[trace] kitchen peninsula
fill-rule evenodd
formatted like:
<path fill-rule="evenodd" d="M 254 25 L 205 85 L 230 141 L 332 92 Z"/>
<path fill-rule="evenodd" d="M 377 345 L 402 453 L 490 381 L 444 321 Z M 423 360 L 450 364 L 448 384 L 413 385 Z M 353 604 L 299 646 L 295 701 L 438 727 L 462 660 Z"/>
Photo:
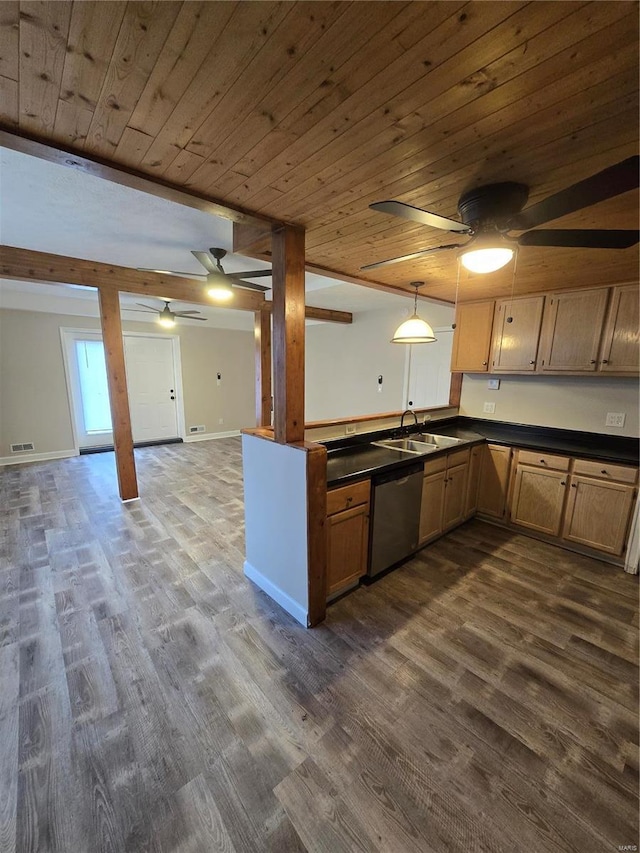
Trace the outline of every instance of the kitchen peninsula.
<path fill-rule="evenodd" d="M 327 564 L 325 593 L 329 600 L 358 586 L 371 564 L 372 532 L 369 525 L 375 513 L 375 482 L 383 475 L 395 475 L 400 479 L 420 466 L 422 487 L 417 499 L 417 540 L 406 556 L 425 546 L 475 515 L 569 549 L 604 559 L 623 567 L 630 536 L 638 481 L 638 441 L 632 438 L 451 416 L 442 417 L 404 433 L 413 450 L 398 448 L 399 425 L 360 434 L 296 448 L 271 447 L 271 456 L 281 458 L 271 473 L 277 478 L 278 465 L 287 458 L 288 471 L 298 477 L 299 494 L 283 489 L 281 507 L 287 505 L 285 514 L 274 512 L 274 506 L 253 505 L 251 479 L 245 473 L 247 512 L 262 513 L 262 531 L 270 530 L 269 538 L 277 553 L 271 555 L 281 570 L 274 581 L 264 577 L 250 557 L 261 559 L 259 541 L 248 534 L 245 573 L 302 622 L 308 581 L 294 564 L 306 563 L 308 518 L 303 511 L 304 459 L 309 451 L 326 453 L 326 494 Z M 253 442 L 271 442 L 269 430 L 250 430 L 243 436 L 245 460 L 251 460 Z M 440 437 L 451 440 L 437 446 L 427 440 Z M 298 537 L 290 536 L 296 513 Z M 281 536 L 273 537 L 273 530 L 281 530 Z"/>

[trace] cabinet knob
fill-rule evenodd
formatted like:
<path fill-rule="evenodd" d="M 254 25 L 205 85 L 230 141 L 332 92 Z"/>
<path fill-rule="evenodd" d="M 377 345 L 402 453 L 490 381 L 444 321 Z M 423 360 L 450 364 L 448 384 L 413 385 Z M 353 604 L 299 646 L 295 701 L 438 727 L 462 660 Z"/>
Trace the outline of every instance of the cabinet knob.
<path fill-rule="evenodd" d="M 565 486 L 566 485 L 566 481 L 561 481 L 561 485 Z"/>
<path fill-rule="evenodd" d="M 597 363 L 595 359 L 592 359 L 590 362 L 590 364 L 595 364 Z"/>
<path fill-rule="evenodd" d="M 347 498 L 347 503 L 351 503 L 353 499 L 353 498 L 354 497 L 350 496 L 348 497 Z"/>
<path fill-rule="evenodd" d="M 539 460 L 541 464 L 546 464 L 546 460 L 543 458 L 542 458 Z"/>
<path fill-rule="evenodd" d="M 483 366 L 487 366 L 488 362 L 486 361 L 484 361 L 482 362 Z"/>
<path fill-rule="evenodd" d="M 601 474 L 605 475 L 607 474 L 607 470 L 606 469 L 602 469 L 601 472 Z"/>
<path fill-rule="evenodd" d="M 529 364 L 532 365 L 536 364 L 535 363 L 535 361 L 534 360 L 530 360 Z"/>
<path fill-rule="evenodd" d="M 607 359 L 602 359 L 602 364 L 608 364 L 609 362 L 609 360 Z"/>
<path fill-rule="evenodd" d="M 573 484 L 572 482 L 571 487 L 575 489 L 576 487 L 577 489 L 577 485 L 574 482 Z"/>

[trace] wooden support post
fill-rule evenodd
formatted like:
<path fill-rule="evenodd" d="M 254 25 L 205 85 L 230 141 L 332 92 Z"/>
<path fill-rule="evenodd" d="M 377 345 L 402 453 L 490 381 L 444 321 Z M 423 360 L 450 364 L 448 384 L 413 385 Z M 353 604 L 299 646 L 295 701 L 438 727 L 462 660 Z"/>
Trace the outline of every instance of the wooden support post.
<path fill-rule="evenodd" d="M 327 582 L 326 578 L 327 568 L 327 534 L 326 530 L 327 498 L 327 452 L 325 446 L 317 445 L 307 450 L 307 531 L 308 553 L 308 624 L 310 628 L 323 621 L 326 614 Z"/>
<path fill-rule="evenodd" d="M 255 361 L 256 427 L 271 426 L 272 393 L 271 388 L 271 317 L 268 311 L 256 311 L 254 315 Z"/>
<path fill-rule="evenodd" d="M 305 302 L 304 231 L 297 227 L 286 225 L 274 227 L 272 236 L 273 264 L 273 316 L 274 392 L 274 437 L 277 442 L 283 444 L 304 441 L 304 364 Z"/>
<path fill-rule="evenodd" d="M 105 354 L 117 474 L 120 498 L 124 501 L 139 497 L 135 465 L 125 367 L 124 350 L 118 292 L 111 288 L 99 288 L 100 316 Z"/>

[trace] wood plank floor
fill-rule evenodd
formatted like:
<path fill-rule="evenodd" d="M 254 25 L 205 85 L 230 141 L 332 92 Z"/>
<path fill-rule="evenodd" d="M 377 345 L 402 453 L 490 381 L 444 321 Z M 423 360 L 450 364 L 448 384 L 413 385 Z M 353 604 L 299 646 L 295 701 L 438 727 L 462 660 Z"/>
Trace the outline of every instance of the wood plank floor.
<path fill-rule="evenodd" d="M 112 453 L 8 468 L 0 472 L 0 851 L 90 853 L 101 851 L 237 851 L 408 853 L 423 851 L 600 852 L 638 843 L 637 579 L 609 566 L 476 521 L 463 526 L 372 587 L 361 589 L 331 606 L 325 625 L 306 632 L 243 577 L 243 516 L 240 441 L 226 440 L 136 450 L 143 501 L 122 505 L 117 499 Z"/>

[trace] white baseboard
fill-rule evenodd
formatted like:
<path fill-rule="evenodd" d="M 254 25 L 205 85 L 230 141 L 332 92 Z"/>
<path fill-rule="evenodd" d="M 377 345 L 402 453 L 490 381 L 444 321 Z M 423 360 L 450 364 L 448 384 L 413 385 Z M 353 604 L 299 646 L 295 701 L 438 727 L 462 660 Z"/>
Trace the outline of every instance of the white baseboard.
<path fill-rule="evenodd" d="M 263 575 L 253 566 L 248 561 L 244 561 L 244 573 L 246 577 L 254 583 L 282 607 L 288 613 L 306 628 L 308 625 L 308 611 L 295 601 L 291 597 Z"/>
<path fill-rule="evenodd" d="M 187 443 L 218 439 L 240 436 L 240 430 L 232 430 L 230 431 L 215 433 L 203 433 L 189 434 L 182 440 Z"/>
<path fill-rule="evenodd" d="M 34 462 L 54 460 L 79 456 L 78 450 L 74 450 L 57 451 L 41 453 L 36 453 L 18 454 L 6 457 L 0 457 L 0 466 L 4 466 L 16 464 L 22 464 Z"/>

